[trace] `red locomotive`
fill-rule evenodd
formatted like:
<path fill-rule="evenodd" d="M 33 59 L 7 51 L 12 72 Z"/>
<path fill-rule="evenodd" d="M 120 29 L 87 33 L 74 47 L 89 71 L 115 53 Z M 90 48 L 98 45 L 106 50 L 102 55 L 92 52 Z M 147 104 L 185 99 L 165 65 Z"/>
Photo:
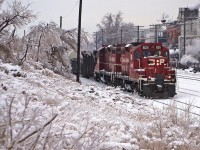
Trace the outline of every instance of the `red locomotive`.
<path fill-rule="evenodd" d="M 111 45 L 107 46 L 103 46 L 97 53 L 97 63 L 95 69 L 95 79 L 106 83 L 107 84 L 111 84 L 117 86 L 121 86 L 127 90 L 136 91 L 139 95 L 144 96 L 148 98 L 166 98 L 173 97 L 176 93 L 176 72 L 170 68 L 169 59 L 169 50 L 160 43 L 129 43 L 131 44 L 113 46 Z"/>

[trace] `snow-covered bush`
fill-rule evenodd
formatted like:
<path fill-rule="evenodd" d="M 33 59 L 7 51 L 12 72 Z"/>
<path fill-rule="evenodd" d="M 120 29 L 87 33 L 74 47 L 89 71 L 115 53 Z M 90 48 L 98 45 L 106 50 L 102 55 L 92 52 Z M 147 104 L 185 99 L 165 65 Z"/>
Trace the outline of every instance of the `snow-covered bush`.
<path fill-rule="evenodd" d="M 90 83 L 90 80 L 84 81 L 80 84 L 56 74 L 46 68 L 42 67 L 42 63 L 32 61 L 27 61 L 20 67 L 9 64 L 5 64 L 0 61 L 0 149 L 58 149 L 91 150 L 136 150 L 143 149 L 166 150 L 170 149 L 179 150 L 198 150 L 200 147 L 200 130 L 199 119 L 194 117 L 189 113 L 192 108 L 182 108 L 187 111 L 183 113 L 176 108 L 176 104 L 174 103 L 161 109 L 148 104 L 144 99 L 140 99 L 132 94 L 124 93 L 118 88 L 110 87 L 96 83 Z M 14 76 L 12 71 L 19 72 L 26 76 Z"/>

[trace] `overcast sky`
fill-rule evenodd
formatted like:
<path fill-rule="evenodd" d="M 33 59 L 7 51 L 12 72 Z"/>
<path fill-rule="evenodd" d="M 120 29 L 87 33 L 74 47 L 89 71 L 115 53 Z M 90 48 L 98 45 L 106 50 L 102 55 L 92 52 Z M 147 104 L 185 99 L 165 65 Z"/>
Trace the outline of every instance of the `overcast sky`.
<path fill-rule="evenodd" d="M 116 14 L 119 10 L 123 13 L 123 17 L 125 22 L 131 22 L 137 25 L 148 26 L 151 24 L 161 23 L 157 20 L 160 20 L 163 13 L 168 14 L 170 19 L 177 19 L 179 7 L 186 7 L 200 2 L 200 0 L 83 0 L 82 21 L 82 26 L 87 31 L 91 33 L 97 31 L 96 24 L 100 22 L 105 14 L 110 13 Z M 78 25 L 78 16 L 79 0 L 28 0 L 26 1 L 24 0 L 24 3 L 32 3 L 31 7 L 38 15 L 38 19 L 35 23 L 42 21 L 48 22 L 53 21 L 59 24 L 59 20 L 60 16 L 63 16 L 63 28 L 67 29 L 76 28 Z"/>

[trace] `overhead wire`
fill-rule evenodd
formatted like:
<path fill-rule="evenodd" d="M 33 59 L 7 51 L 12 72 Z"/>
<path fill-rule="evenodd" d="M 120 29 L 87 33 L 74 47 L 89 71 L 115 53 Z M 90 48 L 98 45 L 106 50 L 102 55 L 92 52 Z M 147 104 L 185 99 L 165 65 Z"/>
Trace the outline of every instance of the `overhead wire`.
<path fill-rule="evenodd" d="M 186 112 L 187 112 L 189 113 L 200 117 L 200 114 L 195 113 L 188 110 L 189 111 L 187 111 L 184 109 L 176 107 L 176 109 Z M 164 105 L 169 106 L 171 105 L 155 100 L 151 99 L 150 100 Z M 191 105 L 190 104 L 190 106 L 191 106 Z"/>
<path fill-rule="evenodd" d="M 80 0 L 77 0 L 72 9 L 65 15 L 62 17 L 64 18 L 68 17 L 74 10 L 77 5 L 79 1 Z"/>

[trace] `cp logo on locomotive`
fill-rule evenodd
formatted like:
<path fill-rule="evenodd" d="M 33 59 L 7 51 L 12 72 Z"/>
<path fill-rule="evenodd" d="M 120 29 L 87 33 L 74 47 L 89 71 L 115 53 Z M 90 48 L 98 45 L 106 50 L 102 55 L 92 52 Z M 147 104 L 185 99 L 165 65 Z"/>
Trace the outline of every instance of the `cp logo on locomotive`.
<path fill-rule="evenodd" d="M 161 65 L 165 63 L 165 60 L 163 59 L 149 59 L 148 64 L 151 66 L 158 65 L 156 66 Z"/>

